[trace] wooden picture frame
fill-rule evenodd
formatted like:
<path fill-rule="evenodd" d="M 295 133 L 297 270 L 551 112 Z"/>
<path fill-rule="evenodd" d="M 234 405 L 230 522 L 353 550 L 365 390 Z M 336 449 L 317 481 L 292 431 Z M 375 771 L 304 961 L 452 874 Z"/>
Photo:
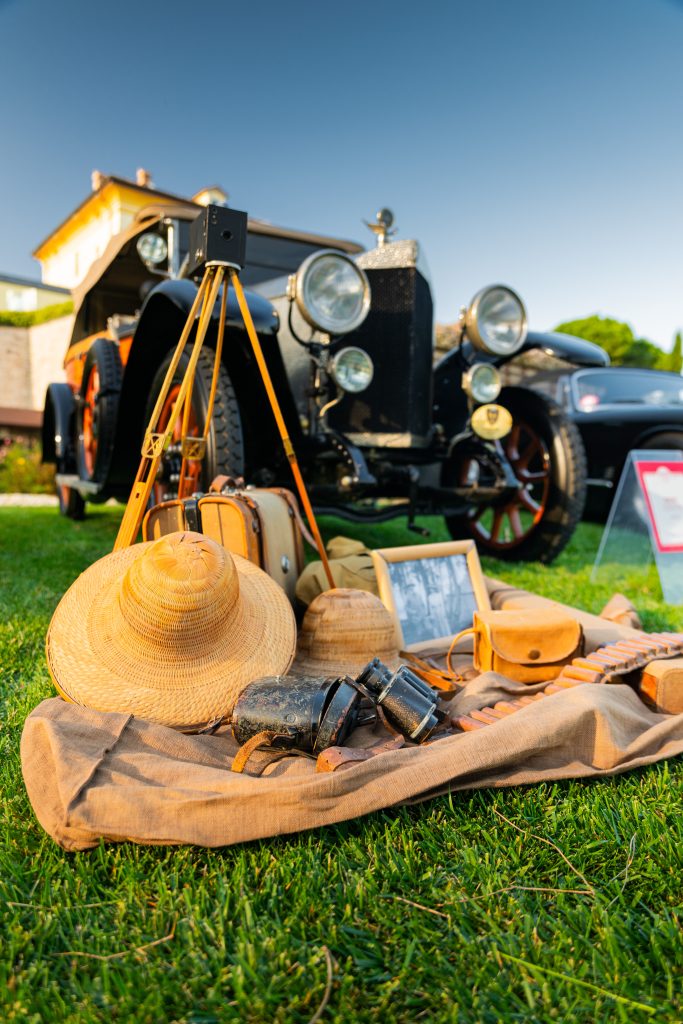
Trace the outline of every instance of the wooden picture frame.
<path fill-rule="evenodd" d="M 456 632 L 472 626 L 473 611 L 490 609 L 490 603 L 474 540 L 465 540 L 373 550 L 372 555 L 381 600 L 394 617 L 398 649 L 416 653 L 430 649 L 447 648 Z"/>

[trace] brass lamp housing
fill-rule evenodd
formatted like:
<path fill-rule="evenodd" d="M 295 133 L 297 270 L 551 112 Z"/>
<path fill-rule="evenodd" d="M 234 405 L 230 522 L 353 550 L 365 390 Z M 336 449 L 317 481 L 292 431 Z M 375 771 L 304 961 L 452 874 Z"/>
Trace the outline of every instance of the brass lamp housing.
<path fill-rule="evenodd" d="M 348 255 L 333 249 L 322 249 L 313 253 L 304 260 L 295 274 L 289 278 L 288 296 L 294 299 L 301 315 L 311 327 L 327 335 L 341 335 L 355 330 L 364 322 L 370 309 L 371 293 L 369 281 L 363 269 L 356 264 Z M 355 317 L 344 324 L 343 329 L 318 315 L 305 304 L 305 282 L 308 274 L 316 262 L 323 258 L 331 257 L 352 267 L 362 284 L 363 294 L 360 308 Z"/>
<path fill-rule="evenodd" d="M 506 285 L 496 284 L 482 289 L 475 295 L 465 313 L 464 320 L 464 328 L 468 338 L 477 349 L 490 355 L 503 356 L 511 356 L 521 349 L 526 339 L 527 333 L 527 314 L 524 304 L 518 294 Z M 518 337 L 513 347 L 505 346 L 498 346 L 487 337 L 485 327 L 481 320 L 481 307 L 484 300 L 494 291 L 500 291 L 510 297 L 519 307 L 521 325 Z"/>

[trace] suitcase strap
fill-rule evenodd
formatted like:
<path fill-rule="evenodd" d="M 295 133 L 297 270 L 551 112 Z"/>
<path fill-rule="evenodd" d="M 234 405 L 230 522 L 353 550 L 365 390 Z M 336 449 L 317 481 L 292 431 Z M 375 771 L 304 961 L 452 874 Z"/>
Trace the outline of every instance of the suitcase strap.
<path fill-rule="evenodd" d="M 187 529 L 194 532 L 203 533 L 202 527 L 201 512 L 196 498 L 193 497 L 183 500 L 183 513 Z"/>

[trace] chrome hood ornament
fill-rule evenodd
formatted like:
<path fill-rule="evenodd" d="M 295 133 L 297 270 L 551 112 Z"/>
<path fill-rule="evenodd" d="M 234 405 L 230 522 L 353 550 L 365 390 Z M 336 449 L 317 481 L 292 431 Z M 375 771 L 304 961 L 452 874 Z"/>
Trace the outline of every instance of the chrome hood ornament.
<path fill-rule="evenodd" d="M 381 248 L 387 243 L 387 239 L 396 233 L 396 228 L 392 228 L 394 221 L 394 213 L 388 208 L 382 208 L 376 213 L 375 223 L 364 221 L 365 225 L 375 234 L 377 242 L 377 247 Z"/>

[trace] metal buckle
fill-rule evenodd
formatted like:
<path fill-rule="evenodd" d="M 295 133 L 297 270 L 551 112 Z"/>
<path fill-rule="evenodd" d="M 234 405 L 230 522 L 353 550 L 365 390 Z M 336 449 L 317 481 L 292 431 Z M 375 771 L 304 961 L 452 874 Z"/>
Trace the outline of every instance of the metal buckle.
<path fill-rule="evenodd" d="M 206 440 L 202 437 L 187 436 L 182 438 L 181 453 L 183 458 L 191 460 L 203 460 L 206 449 Z"/>
<path fill-rule="evenodd" d="M 142 457 L 153 459 L 161 456 L 168 446 L 171 438 L 164 433 L 149 433 L 145 435 L 141 451 Z"/>

